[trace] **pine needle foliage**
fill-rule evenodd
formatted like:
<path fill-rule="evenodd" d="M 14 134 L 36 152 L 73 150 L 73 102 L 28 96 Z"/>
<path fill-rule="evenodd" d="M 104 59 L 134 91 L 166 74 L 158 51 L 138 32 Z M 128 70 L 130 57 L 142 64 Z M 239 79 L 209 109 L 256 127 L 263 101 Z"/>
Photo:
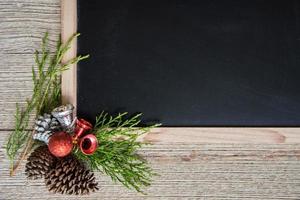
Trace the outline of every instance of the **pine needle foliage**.
<path fill-rule="evenodd" d="M 52 109 L 61 104 L 61 92 L 60 77 L 61 73 L 69 68 L 73 64 L 75 64 L 82 60 L 87 58 L 89 56 L 78 56 L 64 63 L 62 61 L 64 54 L 70 49 L 71 43 L 80 34 L 75 34 L 69 38 L 67 42 L 63 44 L 60 39 L 58 40 L 55 53 L 51 55 L 48 45 L 48 33 L 45 33 L 44 37 L 43 37 L 40 51 L 36 51 L 34 57 L 36 66 L 32 66 L 33 93 L 31 98 L 27 99 L 25 105 L 23 106 L 16 105 L 15 122 L 15 127 L 5 146 L 7 155 L 10 160 L 11 171 L 14 167 L 14 164 L 22 150 L 29 151 L 31 150 L 24 147 L 32 141 L 32 131 L 28 130 L 32 128 L 29 122 L 32 116 L 36 117 L 46 112 L 50 112 Z"/>
<path fill-rule="evenodd" d="M 159 126 L 159 124 L 146 127 L 140 126 L 140 121 L 141 113 L 132 117 L 127 117 L 127 113 L 118 114 L 114 117 L 103 112 L 96 118 L 96 122 L 92 131 L 96 136 L 100 144 L 95 153 L 89 156 L 85 155 L 80 151 L 74 151 L 74 155 L 89 165 L 92 170 L 96 170 L 109 175 L 114 182 L 119 182 L 127 187 L 143 193 L 142 188 L 150 185 L 153 175 L 156 175 L 146 161 L 136 153 L 145 143 L 138 142 L 138 137 L 147 132 L 152 128 Z M 10 160 L 11 174 L 13 173 L 27 153 L 31 150 L 33 141 L 30 121 L 31 117 L 37 118 L 37 116 L 44 113 L 48 113 L 54 108 L 61 105 L 61 87 L 60 76 L 62 72 L 66 70 L 73 64 L 75 64 L 84 59 L 88 58 L 88 56 L 78 56 L 64 63 L 61 62 L 65 54 L 70 48 L 72 41 L 80 34 L 74 34 L 66 43 L 62 44 L 59 38 L 55 53 L 51 55 L 48 45 L 48 33 L 46 33 L 42 40 L 41 50 L 35 52 L 35 64 L 37 65 L 32 67 L 33 93 L 23 106 L 16 105 L 15 122 L 15 126 L 14 130 L 9 137 L 5 146 L 7 155 Z"/>
<path fill-rule="evenodd" d="M 155 174 L 147 162 L 135 152 L 145 144 L 140 142 L 137 140 L 139 136 L 147 132 L 152 128 L 159 126 L 159 124 L 146 127 L 139 127 L 141 114 L 136 115 L 130 118 L 125 119 L 127 114 L 127 113 L 118 114 L 118 115 L 114 117 L 110 116 L 106 113 L 102 112 L 97 118 L 92 132 L 95 134 L 99 142 L 99 146 L 95 153 L 91 155 L 85 155 L 80 151 L 76 151 L 75 154 L 78 158 L 87 162 L 91 169 L 96 170 L 109 175 L 114 182 L 119 182 L 128 188 L 134 189 L 139 192 L 143 193 L 142 188 L 150 185 L 152 178 Z"/>

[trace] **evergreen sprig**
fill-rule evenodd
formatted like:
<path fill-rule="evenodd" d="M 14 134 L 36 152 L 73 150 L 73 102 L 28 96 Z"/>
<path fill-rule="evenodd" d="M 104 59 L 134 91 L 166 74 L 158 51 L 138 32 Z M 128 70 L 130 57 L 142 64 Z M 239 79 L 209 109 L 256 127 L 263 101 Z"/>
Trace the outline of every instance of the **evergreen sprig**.
<path fill-rule="evenodd" d="M 136 115 L 128 119 L 125 120 L 127 113 L 119 114 L 115 117 L 110 116 L 106 113 L 102 112 L 97 118 L 92 132 L 95 134 L 99 142 L 99 146 L 94 154 L 90 155 L 85 155 L 80 151 L 76 151 L 75 154 L 78 158 L 88 163 L 91 169 L 97 170 L 110 176 L 114 182 L 118 181 L 128 188 L 132 188 L 139 192 L 143 193 L 142 188 L 150 185 L 152 178 L 155 174 L 147 162 L 142 157 L 138 155 L 136 151 L 145 144 L 140 142 L 137 140 L 139 136 L 147 132 L 152 128 L 159 126 L 158 124 L 146 127 L 139 127 L 141 114 Z"/>
<path fill-rule="evenodd" d="M 31 129 L 29 121 L 32 116 L 36 117 L 42 113 L 50 111 L 61 103 L 61 92 L 60 77 L 61 73 L 69 68 L 73 64 L 75 64 L 82 60 L 87 58 L 89 56 L 78 56 L 62 64 L 62 60 L 65 54 L 70 48 L 72 41 L 80 34 L 75 34 L 68 39 L 66 43 L 62 44 L 61 39 L 58 40 L 55 53 L 51 55 L 48 45 L 48 33 L 46 33 L 42 39 L 41 50 L 35 52 L 35 64 L 37 65 L 32 67 L 33 93 L 30 99 L 26 99 L 26 105 L 21 108 L 18 104 L 16 105 L 15 122 L 15 128 L 9 137 L 5 146 L 7 155 L 10 161 L 11 176 L 20 163 L 20 162 L 30 150 L 33 142 L 32 137 L 32 131 L 27 131 Z M 37 70 L 34 70 L 36 66 Z"/>
<path fill-rule="evenodd" d="M 143 188 L 150 185 L 152 178 L 155 174 L 147 162 L 147 161 L 137 154 L 137 150 L 142 147 L 145 143 L 138 141 L 138 137 L 147 132 L 152 128 L 159 126 L 159 124 L 146 127 L 140 126 L 140 114 L 128 118 L 126 113 L 119 114 L 114 117 L 110 116 L 106 113 L 102 112 L 97 118 L 92 132 L 95 134 L 100 144 L 95 153 L 89 156 L 85 155 L 80 151 L 75 151 L 74 154 L 89 165 L 91 169 L 100 171 L 110 176 L 113 181 L 118 181 L 128 188 L 132 188 L 141 193 Z M 7 155 L 10 160 L 11 171 L 11 175 L 13 174 L 20 163 L 31 149 L 33 144 L 32 133 L 30 123 L 31 116 L 37 118 L 37 116 L 50 111 L 61 104 L 61 93 L 60 76 L 62 72 L 66 70 L 73 64 L 75 64 L 89 56 L 78 56 L 64 63 L 61 62 L 65 54 L 69 49 L 72 42 L 79 34 L 74 34 L 66 43 L 62 44 L 60 39 L 58 41 L 55 53 L 52 55 L 48 47 L 48 34 L 46 33 L 42 40 L 41 51 L 35 51 L 35 60 L 36 66 L 32 67 L 33 93 L 30 99 L 27 100 L 25 105 L 21 107 L 17 103 L 15 118 L 15 129 L 11 134 L 5 146 Z"/>

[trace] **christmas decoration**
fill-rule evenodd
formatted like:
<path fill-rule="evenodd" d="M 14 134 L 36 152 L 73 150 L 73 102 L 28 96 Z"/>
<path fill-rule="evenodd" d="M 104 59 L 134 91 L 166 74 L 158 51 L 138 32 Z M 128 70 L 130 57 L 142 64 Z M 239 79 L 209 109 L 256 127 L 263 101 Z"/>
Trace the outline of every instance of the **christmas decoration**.
<path fill-rule="evenodd" d="M 76 123 L 76 127 L 73 139 L 76 141 L 76 140 L 88 131 L 92 129 L 92 125 L 87 121 L 83 119 L 77 119 Z"/>
<path fill-rule="evenodd" d="M 92 129 L 92 125 L 87 121 L 83 119 L 78 119 L 76 125 L 76 126 L 75 132 L 73 138 L 74 143 L 78 143 L 78 138 L 79 140 L 79 147 L 83 154 L 89 155 L 93 154 L 96 150 L 98 146 L 98 142 L 96 136 L 92 134 L 88 134 L 86 135 L 82 138 L 79 138 L 82 136 L 88 131 Z"/>
<path fill-rule="evenodd" d="M 97 184 L 95 180 L 94 174 L 87 169 L 84 164 L 71 155 L 63 159 L 59 160 L 55 167 L 48 172 L 45 178 L 46 187 L 51 191 L 55 193 L 68 194 L 76 194 L 74 195 L 83 194 L 88 194 L 97 190 L 98 190 Z"/>
<path fill-rule="evenodd" d="M 62 131 L 60 132 L 54 133 L 51 137 L 48 144 L 49 151 L 55 156 L 58 157 L 62 157 L 66 156 L 71 153 L 71 152 L 73 148 L 72 137 L 67 133 Z"/>
<path fill-rule="evenodd" d="M 104 112 L 102 112 L 97 118 L 93 128 L 93 132 L 100 144 L 96 150 L 92 155 L 87 155 L 80 151 L 74 151 L 75 156 L 85 162 L 94 170 L 104 173 L 110 176 L 112 180 L 121 182 L 125 187 L 134 189 L 139 192 L 142 192 L 142 188 L 150 185 L 151 177 L 155 174 L 148 165 L 147 161 L 136 154 L 136 150 L 140 148 L 143 144 L 137 140 L 138 137 L 148 132 L 152 128 L 158 126 L 158 124 L 147 127 L 141 127 L 139 126 L 141 114 L 138 114 L 132 117 L 127 117 L 127 113 L 122 113 L 115 116 L 111 116 Z"/>
<path fill-rule="evenodd" d="M 68 105 L 62 105 L 54 109 L 53 108 L 52 114 L 60 123 L 61 126 L 66 130 L 72 131 L 73 116 L 72 118 L 74 106 L 70 104 L 66 104 Z"/>
<path fill-rule="evenodd" d="M 25 168 L 25 172 L 27 176 L 29 179 L 33 179 L 44 178 L 46 173 L 49 171 L 56 162 L 56 158 L 50 153 L 47 146 L 45 145 L 43 146 L 41 146 L 34 150 L 28 158 L 27 161 Z"/>
<path fill-rule="evenodd" d="M 97 183 L 92 171 L 98 171 L 111 177 L 112 181 L 118 181 L 128 188 L 134 189 L 139 192 L 142 192 L 143 187 L 149 186 L 153 175 L 155 175 L 146 160 L 137 155 L 136 152 L 143 144 L 137 140 L 139 136 L 147 132 L 152 128 L 158 126 L 157 124 L 147 127 L 143 127 L 139 126 L 141 114 L 131 117 L 127 117 L 125 112 L 116 116 L 110 116 L 103 112 L 96 117 L 95 124 L 90 123 L 84 119 L 73 117 L 73 112 L 74 106 L 70 104 L 65 105 L 61 105 L 61 100 L 60 76 L 62 71 L 66 70 L 70 66 L 88 57 L 89 56 L 79 56 L 61 64 L 61 59 L 70 47 L 71 42 L 79 35 L 74 35 L 64 44 L 58 43 L 56 52 L 53 56 L 49 54 L 50 51 L 47 46 L 48 36 L 46 33 L 42 43 L 42 51 L 36 53 L 35 59 L 37 67 L 37 72 L 32 67 L 32 77 L 34 85 L 33 94 L 22 109 L 17 105 L 15 120 L 15 129 L 10 136 L 6 145 L 7 156 L 10 160 L 11 166 L 11 175 L 13 174 L 22 161 L 31 150 L 33 151 L 28 158 L 25 171 L 27 177 L 31 179 L 44 178 L 47 188 L 51 191 L 64 194 L 88 194 L 98 190 Z M 35 114 L 36 121 L 33 127 L 33 132 L 29 131 L 30 117 Z M 46 145 L 38 147 L 41 143 L 36 141 L 43 141 Z"/>
<path fill-rule="evenodd" d="M 79 34 L 75 34 L 72 36 L 64 43 L 58 40 L 55 50 L 49 48 L 48 44 L 49 42 L 48 37 L 48 33 L 46 33 L 42 40 L 41 51 L 36 50 L 34 58 L 36 65 L 32 67 L 32 71 L 33 89 L 32 96 L 27 99 L 25 105 L 21 107 L 17 103 L 15 117 L 15 130 L 11 133 L 5 146 L 8 159 L 10 160 L 10 175 L 14 175 L 17 169 L 20 165 L 23 159 L 25 159 L 27 154 L 32 150 L 34 142 L 35 142 L 33 138 L 34 131 L 27 131 L 35 127 L 31 127 L 30 120 L 34 115 L 36 118 L 44 113 L 48 113 L 61 104 L 61 90 L 60 79 L 61 73 L 80 61 L 89 57 L 87 56 L 78 56 L 62 62 L 63 57 L 70 48 L 71 44 Z"/>
<path fill-rule="evenodd" d="M 50 115 L 45 113 L 43 116 L 39 116 L 35 122 L 35 126 L 34 130 L 36 131 L 33 136 L 33 139 L 39 140 L 48 144 L 49 138 L 53 133 L 54 132 L 58 131 L 62 128 L 61 127 L 59 123 L 56 118 L 55 118 Z"/>
<path fill-rule="evenodd" d="M 86 155 L 91 155 L 96 151 L 98 146 L 98 142 L 96 136 L 92 134 L 89 134 L 80 139 L 79 146 L 82 153 Z"/>

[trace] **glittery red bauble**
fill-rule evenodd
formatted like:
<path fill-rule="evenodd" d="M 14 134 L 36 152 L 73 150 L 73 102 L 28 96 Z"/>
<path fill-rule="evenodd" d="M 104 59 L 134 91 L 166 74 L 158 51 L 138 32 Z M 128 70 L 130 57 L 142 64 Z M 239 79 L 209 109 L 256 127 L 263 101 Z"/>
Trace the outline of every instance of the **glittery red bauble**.
<path fill-rule="evenodd" d="M 58 157 L 62 157 L 66 156 L 71 153 L 73 147 L 72 138 L 68 133 L 64 132 L 56 132 L 58 133 L 54 133 L 50 138 L 48 145 L 49 150 L 54 156 Z"/>

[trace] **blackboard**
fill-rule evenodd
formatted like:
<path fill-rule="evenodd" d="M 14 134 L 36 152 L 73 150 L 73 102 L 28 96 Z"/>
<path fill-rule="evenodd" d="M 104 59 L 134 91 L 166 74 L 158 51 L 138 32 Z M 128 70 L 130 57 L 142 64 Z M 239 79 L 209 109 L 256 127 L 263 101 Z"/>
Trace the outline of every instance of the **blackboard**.
<path fill-rule="evenodd" d="M 149 1 L 131 0 L 112 0 L 108 1 L 96 0 L 77 0 L 78 30 L 81 34 L 78 40 L 78 54 L 91 54 L 89 59 L 80 63 L 77 69 L 77 110 L 78 116 L 93 120 L 100 111 L 105 110 L 111 113 L 127 111 L 131 114 L 143 112 L 143 123 L 155 121 L 161 122 L 166 126 L 300 126 L 300 1 L 292 0 L 200 0 L 153 0 Z"/>

